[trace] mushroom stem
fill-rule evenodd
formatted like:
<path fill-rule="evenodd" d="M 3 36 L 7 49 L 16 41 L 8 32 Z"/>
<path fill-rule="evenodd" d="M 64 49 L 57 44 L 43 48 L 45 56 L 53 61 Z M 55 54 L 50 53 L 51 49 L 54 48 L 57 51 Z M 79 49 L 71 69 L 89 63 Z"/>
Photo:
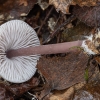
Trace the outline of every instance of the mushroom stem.
<path fill-rule="evenodd" d="M 20 56 L 27 56 L 35 54 L 49 54 L 64 53 L 69 52 L 71 47 L 80 46 L 81 46 L 83 41 L 82 40 L 78 41 L 80 40 L 77 41 L 69 42 L 55 44 L 45 45 L 36 46 L 34 47 L 22 48 L 15 50 L 10 50 L 7 52 L 7 56 L 8 58 Z"/>

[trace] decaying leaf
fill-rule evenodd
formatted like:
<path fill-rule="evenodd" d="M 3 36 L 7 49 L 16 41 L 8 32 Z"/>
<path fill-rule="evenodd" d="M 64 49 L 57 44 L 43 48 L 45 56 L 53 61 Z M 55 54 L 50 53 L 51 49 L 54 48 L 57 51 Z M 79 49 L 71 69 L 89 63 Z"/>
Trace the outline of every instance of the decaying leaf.
<path fill-rule="evenodd" d="M 55 91 L 52 96 L 50 96 L 49 100 L 71 100 L 71 98 L 74 93 L 74 88 L 72 87 L 71 86 L 68 90 L 64 91 L 57 91 L 59 92 Z"/>
<path fill-rule="evenodd" d="M 80 84 L 75 84 L 75 85 L 67 89 L 60 91 L 55 90 L 52 95 L 49 95 L 51 96 L 47 98 L 50 100 L 72 100 L 74 94 L 76 90 L 78 90 L 82 88 L 83 86 L 84 88 L 85 83 L 78 83 Z"/>
<path fill-rule="evenodd" d="M 28 4 L 27 0 L 19 0 L 18 3 L 19 1 L 19 5 L 22 5 L 27 6 Z"/>
<path fill-rule="evenodd" d="M 47 0 L 42 2 L 42 0 L 38 0 L 38 3 L 42 9 L 43 10 L 45 10 L 49 5 L 47 1 Z"/>
<path fill-rule="evenodd" d="M 55 31 L 54 30 L 56 23 L 54 19 L 55 18 L 49 18 L 48 24 L 48 28 L 49 27 L 51 31 Z"/>
<path fill-rule="evenodd" d="M 66 57 L 58 57 L 48 58 L 42 57 L 39 62 L 37 67 L 40 72 L 41 72 L 45 79 L 46 79 L 47 83 L 44 88 L 45 88 L 41 95 L 41 97 L 45 96 L 46 95 L 52 90 L 54 89 L 61 90 L 65 89 L 77 83 L 85 81 L 84 76 L 85 70 L 87 67 L 88 60 L 88 56 L 79 50 L 74 51 L 76 52 L 72 52 L 66 55 Z M 91 63 L 91 66 L 89 68 L 89 77 L 94 71 L 94 67 Z"/>
<path fill-rule="evenodd" d="M 14 96 L 8 89 L 9 86 L 4 85 L 6 84 L 0 83 L 0 100 L 14 100 Z"/>
<path fill-rule="evenodd" d="M 5 98 L 5 92 L 6 92 L 5 88 L 4 88 L 0 86 L 0 100 L 4 100 Z"/>
<path fill-rule="evenodd" d="M 74 16 L 75 14 L 76 16 L 79 20 L 83 22 L 89 26 L 94 27 L 100 27 L 100 1 L 99 3 L 98 1 L 97 6 L 93 7 L 85 7 L 87 6 L 82 7 L 78 6 L 78 5 L 74 7 L 73 12 Z"/>
<path fill-rule="evenodd" d="M 39 84 L 39 80 L 38 79 L 33 77 L 32 79 L 27 82 L 20 84 L 16 84 L 9 86 L 9 89 L 14 95 L 19 96 L 31 89 L 35 87 Z"/>
<path fill-rule="evenodd" d="M 69 13 L 69 7 L 70 5 L 74 5 L 78 4 L 80 6 L 95 6 L 97 1 L 98 0 L 49 0 L 49 4 L 53 4 L 57 10 L 57 11 L 61 11 L 66 14 L 67 13 Z"/>
<path fill-rule="evenodd" d="M 65 41 L 63 42 L 74 41 L 79 40 L 83 40 L 86 38 L 84 36 L 90 35 L 92 33 L 92 29 L 94 28 L 90 28 L 90 27 L 85 25 L 85 24 L 81 22 L 80 21 L 77 25 L 72 28 L 68 29 L 66 28 L 61 35 L 61 39 Z"/>
<path fill-rule="evenodd" d="M 21 16 L 26 16 L 32 8 L 36 2 L 36 0 L 0 0 L 0 20 L 4 20 L 2 19 L 6 20 L 10 19 L 19 18 Z"/>
<path fill-rule="evenodd" d="M 94 56 L 95 61 L 100 65 L 100 56 L 96 56 L 95 58 Z"/>
<path fill-rule="evenodd" d="M 89 84 L 86 84 L 84 87 L 84 88 L 81 89 L 76 92 L 74 96 L 73 100 L 100 100 L 100 82 L 94 82 L 96 83 L 93 82 Z"/>
<path fill-rule="evenodd" d="M 25 93 L 25 92 L 29 92 L 27 91 L 35 87 L 39 84 L 39 82 L 38 78 L 32 77 L 30 80 L 24 83 L 18 84 L 9 84 L 9 85 L 4 82 L 1 82 L 0 85 L 0 100 L 14 100 Z"/>

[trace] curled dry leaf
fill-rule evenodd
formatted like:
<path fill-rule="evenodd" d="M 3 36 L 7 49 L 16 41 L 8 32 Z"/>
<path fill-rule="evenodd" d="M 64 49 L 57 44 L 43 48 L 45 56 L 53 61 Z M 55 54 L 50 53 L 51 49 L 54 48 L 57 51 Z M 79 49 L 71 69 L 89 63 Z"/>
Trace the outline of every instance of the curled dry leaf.
<path fill-rule="evenodd" d="M 22 5 L 27 6 L 28 4 L 27 0 L 19 0 L 18 3 L 19 1 L 19 5 Z"/>
<path fill-rule="evenodd" d="M 53 4 L 57 10 L 57 11 L 61 11 L 66 14 L 67 13 L 69 13 L 69 7 L 70 5 L 74 5 L 78 4 L 80 6 L 95 6 L 97 1 L 98 0 L 49 0 L 49 4 Z"/>
<path fill-rule="evenodd" d="M 73 98 L 75 91 L 80 89 L 86 84 L 82 83 L 78 83 L 80 84 L 75 84 L 75 85 L 67 89 L 61 91 L 57 91 L 57 90 L 53 92 L 53 94 L 47 99 L 52 100 L 73 100 Z"/>
<path fill-rule="evenodd" d="M 100 87 L 99 89 L 100 85 L 100 81 L 96 81 L 89 84 L 87 84 L 84 86 L 85 87 L 77 91 L 76 92 L 74 95 L 74 96 L 73 100 L 100 100 Z"/>
<path fill-rule="evenodd" d="M 64 91 L 56 91 L 53 93 L 54 94 L 50 96 L 49 99 L 50 100 L 71 100 L 71 96 L 72 97 L 74 93 L 74 89 L 75 88 L 71 87 L 70 88 Z"/>
<path fill-rule="evenodd" d="M 9 86 L 5 85 L 4 83 L 0 83 L 0 100 L 14 100 L 14 95 L 11 93 L 10 92 L 8 89 Z"/>
<path fill-rule="evenodd" d="M 4 100 L 5 98 L 5 92 L 6 92 L 5 88 L 4 88 L 0 86 L 0 100 Z"/>
<path fill-rule="evenodd" d="M 43 9 L 41 10 L 45 10 L 49 5 L 47 1 L 48 0 L 42 1 L 43 0 L 38 0 L 38 2 L 39 6 Z"/>
<path fill-rule="evenodd" d="M 67 89 L 60 91 L 62 90 L 58 91 L 56 90 L 52 92 L 54 93 L 47 98 L 49 99 L 46 99 L 46 100 L 50 99 L 48 100 L 72 100 L 74 94 L 76 90 L 78 90 L 82 88 L 83 86 L 84 88 L 85 83 L 80 83 L 76 84 L 73 86 Z"/>
<path fill-rule="evenodd" d="M 22 94 L 35 87 L 39 84 L 39 80 L 36 78 L 34 77 L 32 78 L 28 81 L 24 83 L 18 84 L 16 84 L 8 85 L 4 83 L 0 83 L 0 100 L 14 100 L 14 98 L 16 98 L 17 96 L 17 99 L 19 95 L 20 97 Z"/>
<path fill-rule="evenodd" d="M 54 19 L 55 18 L 49 18 L 48 24 L 48 28 L 49 27 L 51 31 L 55 31 L 54 30 L 56 23 Z"/>
<path fill-rule="evenodd" d="M 74 16 L 75 14 L 76 16 L 79 20 L 83 22 L 89 26 L 94 27 L 100 27 L 100 1 L 99 3 L 98 1 L 97 6 L 93 7 L 85 7 L 87 6 L 82 7 L 78 6 L 78 5 L 74 7 L 73 12 Z"/>
<path fill-rule="evenodd" d="M 42 57 L 39 62 L 37 67 L 40 72 L 41 72 L 45 79 L 46 79 L 47 83 L 44 88 L 45 88 L 43 92 L 41 93 L 41 97 L 45 96 L 46 95 L 50 92 L 50 90 L 56 89 L 58 90 L 62 90 L 67 88 L 75 84 L 80 82 L 84 82 L 85 80 L 84 75 L 86 67 L 87 69 L 88 58 L 89 60 L 88 56 L 79 50 L 74 51 L 76 52 L 72 52 L 66 55 L 68 56 L 64 57 L 58 57 L 48 58 Z M 94 66 L 95 65 L 91 64 L 88 71 L 89 71 L 89 75 L 91 75 L 94 71 Z"/>
<path fill-rule="evenodd" d="M 95 56 L 95 60 L 100 66 L 100 57 L 98 55 L 96 58 Z"/>
<path fill-rule="evenodd" d="M 39 80 L 38 79 L 33 77 L 32 79 L 24 83 L 20 84 L 15 84 L 10 86 L 9 89 L 14 95 L 19 96 L 31 89 L 37 86 L 38 86 L 39 82 Z"/>
<path fill-rule="evenodd" d="M 10 19 L 19 18 L 21 16 L 26 16 L 32 8 L 36 2 L 36 0 L 0 0 L 0 20 L 6 20 Z"/>

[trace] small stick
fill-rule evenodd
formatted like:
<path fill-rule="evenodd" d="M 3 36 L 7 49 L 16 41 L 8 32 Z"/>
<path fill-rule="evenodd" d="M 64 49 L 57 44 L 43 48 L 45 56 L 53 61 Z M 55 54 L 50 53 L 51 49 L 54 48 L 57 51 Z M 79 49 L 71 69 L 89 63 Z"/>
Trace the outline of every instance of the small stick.
<path fill-rule="evenodd" d="M 68 24 L 77 18 L 73 15 L 71 17 L 62 24 L 49 36 L 43 43 L 44 44 L 50 41 L 54 36 L 57 31 L 67 24 Z"/>
<path fill-rule="evenodd" d="M 40 32 L 42 28 L 45 23 L 45 22 L 53 10 L 54 8 L 52 5 L 52 7 L 47 15 L 44 20 L 42 24 L 39 29 L 38 28 L 37 34 L 40 35 Z"/>

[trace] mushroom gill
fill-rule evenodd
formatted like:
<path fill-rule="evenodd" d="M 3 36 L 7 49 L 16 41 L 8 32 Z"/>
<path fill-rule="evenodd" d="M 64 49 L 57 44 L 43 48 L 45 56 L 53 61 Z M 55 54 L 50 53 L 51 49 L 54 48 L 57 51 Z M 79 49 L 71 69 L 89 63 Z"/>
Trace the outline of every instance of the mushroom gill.
<path fill-rule="evenodd" d="M 33 28 L 28 25 L 28 24 L 23 21 L 19 20 L 11 20 L 13 21 L 8 21 L 8 22 L 1 25 L 0 28 L 0 76 L 6 80 L 10 82 L 17 83 L 19 83 L 24 82 L 28 80 L 35 74 L 36 70 L 37 60 L 39 60 L 40 55 L 36 55 L 24 56 L 13 57 L 9 59 L 6 55 L 6 52 L 10 50 L 11 49 L 15 49 L 31 47 L 38 46 L 40 45 L 40 43 L 36 33 Z"/>

